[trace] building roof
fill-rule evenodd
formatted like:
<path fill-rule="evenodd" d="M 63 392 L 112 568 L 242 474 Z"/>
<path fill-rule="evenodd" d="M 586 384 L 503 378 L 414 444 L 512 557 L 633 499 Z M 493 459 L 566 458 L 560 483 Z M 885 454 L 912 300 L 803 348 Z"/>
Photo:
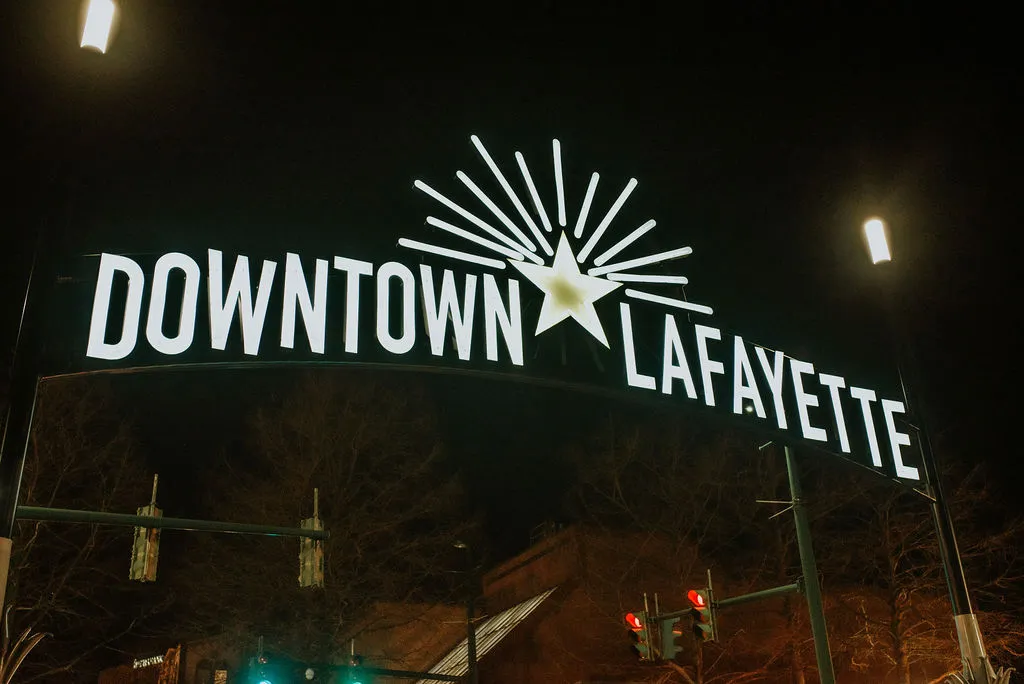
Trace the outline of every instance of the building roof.
<path fill-rule="evenodd" d="M 553 587 L 502 612 L 488 618 L 476 627 L 476 655 L 479 660 L 503 639 L 549 597 L 558 587 Z M 428 671 L 430 673 L 457 676 L 465 675 L 468 671 L 468 649 L 467 638 L 463 640 Z M 428 684 L 428 680 L 420 680 L 415 684 Z"/>

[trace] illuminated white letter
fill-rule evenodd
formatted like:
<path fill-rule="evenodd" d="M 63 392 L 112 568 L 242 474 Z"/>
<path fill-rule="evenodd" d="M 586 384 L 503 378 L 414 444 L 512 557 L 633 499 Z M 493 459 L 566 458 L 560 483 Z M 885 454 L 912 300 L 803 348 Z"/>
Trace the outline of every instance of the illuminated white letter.
<path fill-rule="evenodd" d="M 870 403 L 876 400 L 876 396 L 875 391 L 851 386 L 849 389 L 851 397 L 859 401 L 862 413 L 873 465 L 880 468 L 882 464 L 873 419 L 871 412 Z"/>
<path fill-rule="evenodd" d="M 199 265 L 190 257 L 180 253 L 169 253 L 160 257 L 155 265 L 146 332 L 147 339 L 154 349 L 164 354 L 173 355 L 186 351 L 193 342 L 200 280 L 201 276 Z M 184 287 L 177 335 L 171 339 L 165 336 L 162 329 L 166 302 L 166 296 L 169 274 L 172 269 L 180 269 L 184 275 Z"/>
<path fill-rule="evenodd" d="M 209 256 L 209 272 L 208 276 L 211 343 L 212 349 L 225 350 L 234 311 L 238 308 L 243 344 L 243 352 L 248 355 L 257 355 L 260 343 L 276 266 L 276 262 L 264 260 L 254 305 L 252 297 L 248 258 L 241 255 L 237 257 L 232 277 L 226 295 L 222 295 L 223 289 L 223 278 L 222 255 L 220 251 L 211 249 L 207 251 Z"/>
<path fill-rule="evenodd" d="M 709 358 L 707 344 L 708 339 L 721 341 L 721 332 L 715 328 L 696 324 L 694 328 L 698 350 L 699 363 L 701 370 L 705 401 L 706 405 L 711 406 L 715 405 L 714 391 L 711 377 L 711 373 L 724 374 L 724 365 L 718 361 L 714 361 Z"/>
<path fill-rule="evenodd" d="M 346 286 L 346 312 L 344 325 L 345 353 L 358 353 L 359 297 L 359 277 L 372 275 L 373 269 L 372 263 L 351 259 L 344 257 L 334 256 L 334 269 L 345 271 L 347 275 Z"/>
<path fill-rule="evenodd" d="M 317 258 L 315 265 L 314 297 L 311 299 L 299 256 L 293 253 L 287 253 L 286 258 L 281 335 L 281 347 L 290 349 L 294 348 L 294 343 L 296 320 L 296 303 L 300 309 L 311 351 L 323 355 L 325 347 L 327 280 L 328 262 Z"/>
<path fill-rule="evenodd" d="M 666 314 L 664 342 L 662 388 L 662 392 L 666 394 L 673 394 L 673 379 L 679 379 L 683 381 L 687 395 L 691 400 L 696 398 L 695 387 L 673 314 Z M 680 359 L 678 365 L 673 362 L 676 358 Z"/>
<path fill-rule="evenodd" d="M 782 397 L 784 370 L 784 354 L 780 351 L 773 351 L 774 357 L 773 362 L 769 362 L 765 348 L 755 346 L 755 351 L 766 379 L 772 392 L 775 412 L 779 429 L 787 429 L 787 421 Z"/>
<path fill-rule="evenodd" d="M 473 315 L 475 305 L 476 275 L 466 274 L 465 291 L 463 296 L 464 304 L 460 312 L 457 289 L 454 280 L 454 273 L 447 269 L 443 270 L 440 297 L 435 300 L 431 266 L 420 264 L 422 293 L 427 330 L 432 354 L 440 357 L 443 353 L 448 320 L 451 320 L 459 359 L 470 360 Z"/>
<path fill-rule="evenodd" d="M 620 312 L 622 331 L 623 347 L 627 381 L 630 386 L 652 390 L 656 389 L 656 382 L 653 376 L 637 373 L 630 309 L 629 305 L 625 303 L 620 303 Z"/>
<path fill-rule="evenodd" d="M 810 424 L 808 408 L 819 406 L 819 401 L 816 395 L 806 392 L 803 385 L 802 375 L 814 373 L 814 368 L 812 364 L 790 358 L 790 365 L 798 412 L 803 438 L 819 441 L 827 441 L 827 435 L 825 430 Z"/>
<path fill-rule="evenodd" d="M 750 400 L 753 404 L 757 417 L 766 418 L 765 409 L 754 378 L 752 368 L 741 336 L 735 336 L 734 341 L 734 370 L 733 374 L 734 390 L 733 412 L 740 415 L 743 410 L 742 404 L 744 399 Z"/>
<path fill-rule="evenodd" d="M 838 433 L 841 450 L 845 453 L 850 453 L 850 447 L 843 409 L 841 403 L 839 392 L 839 388 L 845 388 L 845 381 L 842 377 L 824 373 L 819 373 L 819 382 L 824 386 L 828 388 Z"/>
<path fill-rule="evenodd" d="M 902 458 L 900 446 L 910 446 L 911 442 L 908 434 L 897 431 L 894 419 L 894 413 L 905 414 L 905 407 L 902 402 L 882 399 L 881 403 L 890 443 L 895 466 L 896 476 L 903 478 L 920 480 L 919 472 L 917 468 L 905 465 Z"/>
<path fill-rule="evenodd" d="M 90 325 L 90 329 L 86 355 L 92 358 L 115 360 L 124 358 L 133 350 L 137 340 L 145 279 L 140 266 L 130 258 L 104 253 L 101 255 Z M 121 335 L 118 342 L 110 344 L 105 342 L 105 337 L 113 280 L 115 271 L 119 271 L 128 275 L 128 289 Z"/>
<path fill-rule="evenodd" d="M 503 307 L 500 293 L 495 278 L 490 274 L 485 274 L 483 278 L 485 335 L 486 339 L 486 356 L 489 361 L 498 361 L 497 329 L 499 325 L 511 360 L 517 366 L 523 366 L 523 350 L 521 312 L 518 281 L 508 279 L 509 289 L 509 301 L 507 309 Z"/>
<path fill-rule="evenodd" d="M 397 262 L 387 262 L 378 269 L 377 278 L 377 316 L 376 327 L 378 340 L 384 349 L 395 354 L 405 354 L 413 348 L 415 341 L 415 282 L 413 274 L 407 267 Z M 400 336 L 396 338 L 390 332 L 390 324 L 391 281 L 394 277 L 400 281 L 402 288 L 402 309 L 400 323 Z"/>

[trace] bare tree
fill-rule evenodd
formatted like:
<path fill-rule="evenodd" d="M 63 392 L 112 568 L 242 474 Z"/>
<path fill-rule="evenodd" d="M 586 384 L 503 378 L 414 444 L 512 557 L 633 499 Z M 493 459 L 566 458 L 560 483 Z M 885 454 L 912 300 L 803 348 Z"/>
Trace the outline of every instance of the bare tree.
<path fill-rule="evenodd" d="M 444 457 L 428 397 L 418 386 L 374 375 L 333 372 L 306 375 L 285 397 L 269 402 L 251 420 L 249 445 L 244 453 L 227 455 L 204 476 L 210 517 L 280 525 L 295 525 L 312 514 L 314 488 L 319 489 L 319 514 L 331 537 L 325 542 L 326 586 L 322 589 L 299 588 L 297 580 L 299 543 L 296 539 L 201 537 L 190 540 L 189 559 L 178 581 L 189 588 L 187 631 L 196 636 L 219 636 L 244 648 L 262 634 L 269 646 L 296 657 L 327 658 L 339 651 L 339 645 L 372 604 L 379 601 L 418 601 L 442 595 L 451 585 L 452 543 L 474 527 L 460 506 L 461 491 L 458 477 Z"/>
<path fill-rule="evenodd" d="M 843 527 L 831 535 L 825 558 L 828 565 L 850 581 L 875 590 L 845 591 L 840 604 L 857 615 L 857 628 L 843 645 L 861 670 L 880 664 L 903 684 L 961 669 L 946 585 L 927 502 L 919 496 L 886 483 L 857 479 L 852 488 L 860 493 L 842 512 Z M 944 479 L 958 483 L 948 496 L 958 534 L 960 553 L 986 637 L 989 656 L 996 662 L 1014 661 L 1024 649 L 1024 610 L 1007 601 L 1008 595 L 1024 582 L 1024 556 L 1020 551 L 1024 542 L 1024 521 L 1006 516 L 994 498 L 984 468 L 979 466 L 964 475 L 948 469 Z"/>
<path fill-rule="evenodd" d="M 10 617 L 14 632 L 50 633 L 52 637 L 42 640 L 20 668 L 19 681 L 89 681 L 120 641 L 157 617 L 165 603 L 154 587 L 135 586 L 127 580 L 133 529 L 77 524 L 18 521 L 7 601 L 14 608 Z M 40 389 L 21 491 L 21 502 L 27 505 L 120 512 L 132 511 L 147 500 L 147 477 L 128 424 L 120 418 L 109 383 L 91 378 L 45 382 Z"/>
<path fill-rule="evenodd" d="M 660 590 L 665 610 L 682 608 L 684 586 L 703 586 L 705 567 L 713 567 L 718 588 L 725 586 L 731 595 L 794 581 L 799 572 L 791 524 L 787 518 L 772 518 L 773 508 L 755 503 L 757 499 L 789 499 L 785 469 L 772 454 L 759 452 L 753 442 L 733 433 L 698 429 L 667 417 L 632 423 L 610 416 L 593 442 L 570 449 L 570 459 L 577 465 L 578 481 L 568 502 L 574 518 L 617 537 L 624 530 L 642 531 L 648 546 L 661 545 L 665 551 L 654 557 L 635 548 L 628 555 L 645 568 L 618 568 L 610 577 L 592 565 L 591 591 L 604 595 L 628 586 Z M 684 680 L 705 684 L 780 679 L 802 683 L 806 661 L 812 650 L 802 604 L 797 598 L 787 598 L 724 615 L 720 641 L 679 656 L 691 665 L 667 664 Z"/>

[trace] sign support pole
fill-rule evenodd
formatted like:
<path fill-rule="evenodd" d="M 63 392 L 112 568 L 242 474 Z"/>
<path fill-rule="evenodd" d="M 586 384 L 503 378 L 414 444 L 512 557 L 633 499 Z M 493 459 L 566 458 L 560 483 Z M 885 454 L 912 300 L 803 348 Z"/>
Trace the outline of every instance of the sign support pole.
<path fill-rule="evenodd" d="M 39 379 L 17 371 L 11 386 L 10 401 L 0 443 L 0 610 L 4 604 L 11 557 L 13 532 L 23 470 L 30 437 Z"/>
<path fill-rule="evenodd" d="M 1008 680 L 1011 670 L 995 671 L 988 658 L 977 618 L 973 610 L 950 510 L 941 482 L 940 474 L 923 410 L 914 391 L 921 377 L 910 335 L 903 323 L 903 293 L 897 272 L 890 262 L 881 262 L 880 295 L 893 343 L 893 353 L 904 404 L 909 414 L 909 426 L 916 434 L 918 448 L 924 473 L 925 488 L 931 499 L 929 506 L 936 533 L 938 552 L 947 584 L 961 656 L 963 671 L 947 677 L 946 682 L 1002 683 Z"/>
<path fill-rule="evenodd" d="M 784 450 L 791 495 L 798 548 L 804 585 L 804 591 L 807 601 L 814 644 L 816 660 L 821 684 L 835 684 L 835 675 L 829 647 L 827 630 L 815 558 L 812 545 L 810 527 L 802 499 L 802 489 L 799 477 L 799 471 L 790 447 L 786 446 Z"/>

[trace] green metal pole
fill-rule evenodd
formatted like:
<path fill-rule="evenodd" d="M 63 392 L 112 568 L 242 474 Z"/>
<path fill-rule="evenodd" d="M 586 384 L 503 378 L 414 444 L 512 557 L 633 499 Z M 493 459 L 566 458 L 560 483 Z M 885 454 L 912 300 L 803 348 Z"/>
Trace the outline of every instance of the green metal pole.
<path fill-rule="evenodd" d="M 28 520 L 130 526 L 147 528 L 259 535 L 268 536 L 297 537 L 323 540 L 329 538 L 329 531 L 323 530 L 305 529 L 241 523 L 123 514 L 106 512 L 27 506 L 17 506 L 17 519 Z"/>
<path fill-rule="evenodd" d="M 801 591 L 801 585 L 797 583 L 785 585 L 729 598 L 714 601 L 714 607 L 720 609 L 771 598 L 790 593 Z"/>
<path fill-rule="evenodd" d="M 784 450 L 790 487 L 799 554 L 815 649 L 816 660 L 821 684 L 835 684 L 835 675 L 830 650 L 816 563 L 813 550 L 809 522 L 802 501 L 802 489 L 800 484 L 798 468 L 790 448 L 786 446 Z"/>

